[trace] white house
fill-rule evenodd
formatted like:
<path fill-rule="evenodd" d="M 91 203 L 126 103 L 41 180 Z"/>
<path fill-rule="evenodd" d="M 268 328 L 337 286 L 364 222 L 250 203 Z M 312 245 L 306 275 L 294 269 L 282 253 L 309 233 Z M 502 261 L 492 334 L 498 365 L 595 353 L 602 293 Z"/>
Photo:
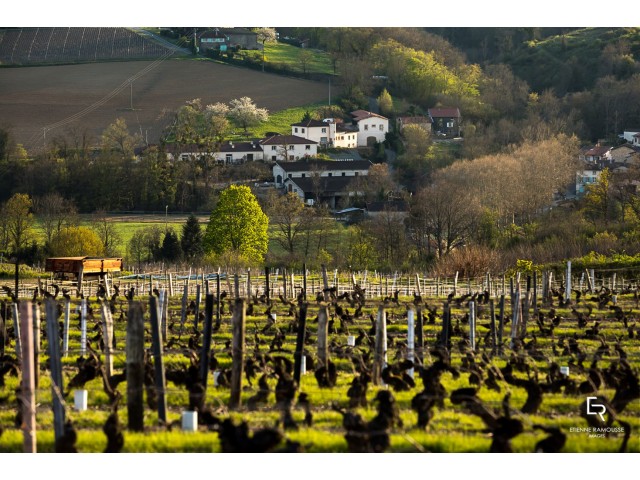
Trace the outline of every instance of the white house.
<path fill-rule="evenodd" d="M 597 183 L 599 179 L 603 169 L 596 165 L 591 165 L 580 171 L 576 172 L 576 196 L 580 197 L 586 193 L 588 186 Z"/>
<path fill-rule="evenodd" d="M 291 134 L 314 141 L 322 146 L 326 146 L 332 143 L 332 139 L 335 137 L 336 125 L 335 123 L 327 121 L 311 120 L 300 122 L 291 125 Z"/>
<path fill-rule="evenodd" d="M 623 135 L 624 140 L 625 140 L 629 143 L 634 143 L 634 136 L 635 136 L 640 133 L 640 129 L 638 128 L 629 128 L 631 129 L 624 130 Z"/>
<path fill-rule="evenodd" d="M 580 154 L 580 159 L 586 162 L 600 162 L 608 160 L 607 153 L 613 148 L 610 146 L 606 146 L 596 145 L 596 146 L 584 149 Z"/>
<path fill-rule="evenodd" d="M 317 155 L 317 150 L 318 142 L 294 135 L 273 135 L 259 141 L 263 151 L 263 157 L 265 161 L 294 161 L 302 159 L 306 157 Z"/>
<path fill-rule="evenodd" d="M 230 141 L 221 145 L 217 152 L 214 153 L 214 156 L 218 162 L 228 165 L 231 164 L 241 164 L 247 162 L 259 160 L 263 160 L 263 150 L 258 141 L 246 142 L 234 142 Z"/>
<path fill-rule="evenodd" d="M 377 114 L 363 110 L 357 110 L 350 113 L 351 114 L 353 121 L 358 127 L 358 146 L 371 146 L 377 143 L 384 142 L 386 133 L 389 131 L 389 121 L 387 118 Z"/>
<path fill-rule="evenodd" d="M 636 146 L 640 146 L 640 133 L 637 133 L 633 135 L 633 138 L 632 145 Z"/>
<path fill-rule="evenodd" d="M 284 187 L 286 179 L 298 179 L 317 177 L 355 177 L 368 175 L 369 169 L 372 165 L 371 161 L 365 160 L 329 161 L 325 160 L 310 159 L 306 160 L 293 162 L 276 162 L 273 169 L 274 180 L 276 187 Z"/>
<path fill-rule="evenodd" d="M 340 123 L 336 125 L 336 129 L 335 136 L 333 140 L 333 146 L 336 148 L 357 148 L 358 144 L 358 131 L 353 130 L 349 129 Z"/>

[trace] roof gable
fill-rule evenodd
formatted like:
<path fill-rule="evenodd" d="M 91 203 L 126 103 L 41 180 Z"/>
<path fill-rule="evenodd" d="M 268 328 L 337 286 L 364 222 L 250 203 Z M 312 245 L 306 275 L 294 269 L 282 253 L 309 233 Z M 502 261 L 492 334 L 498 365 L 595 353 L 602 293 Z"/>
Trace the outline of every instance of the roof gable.
<path fill-rule="evenodd" d="M 389 120 L 385 117 L 368 111 L 362 110 L 355 110 L 357 111 L 352 111 L 350 114 L 355 122 L 358 122 L 365 119 L 370 118 L 378 118 L 386 120 Z"/>
<path fill-rule="evenodd" d="M 428 113 L 431 118 L 457 118 L 461 117 L 459 107 L 444 107 L 442 108 L 432 108 L 428 110 Z"/>

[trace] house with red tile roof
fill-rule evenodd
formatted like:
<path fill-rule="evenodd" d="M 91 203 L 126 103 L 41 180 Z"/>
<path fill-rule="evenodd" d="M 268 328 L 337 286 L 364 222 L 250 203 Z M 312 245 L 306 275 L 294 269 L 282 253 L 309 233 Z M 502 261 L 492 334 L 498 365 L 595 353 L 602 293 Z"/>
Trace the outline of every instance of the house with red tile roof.
<path fill-rule="evenodd" d="M 440 107 L 438 108 L 431 108 L 428 110 L 428 114 L 432 122 L 432 131 L 438 136 L 443 136 L 450 138 L 459 137 L 461 134 L 461 122 L 462 120 L 460 111 L 458 107 Z"/>

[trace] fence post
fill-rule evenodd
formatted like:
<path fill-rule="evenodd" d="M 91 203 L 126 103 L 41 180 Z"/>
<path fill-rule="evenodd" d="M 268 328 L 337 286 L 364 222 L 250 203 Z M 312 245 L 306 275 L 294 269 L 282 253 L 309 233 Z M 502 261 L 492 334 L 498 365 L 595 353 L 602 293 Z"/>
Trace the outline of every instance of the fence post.
<path fill-rule="evenodd" d="M 170 272 L 168 276 L 168 280 L 169 286 L 168 284 L 169 290 L 169 297 L 171 297 L 174 295 L 173 284 L 173 278 L 171 273 Z"/>
<path fill-rule="evenodd" d="M 417 333 L 416 337 L 417 343 L 416 351 L 418 360 L 420 365 L 422 365 L 424 360 L 424 329 L 422 309 L 421 307 L 417 307 Z"/>
<path fill-rule="evenodd" d="M 283 291 L 283 298 L 287 299 L 287 269 L 285 268 L 283 268 L 283 273 L 282 277 L 283 287 L 282 285 Z"/>
<path fill-rule="evenodd" d="M 35 380 L 33 346 L 34 346 L 32 316 L 33 312 L 32 303 L 27 301 L 20 302 L 20 317 L 22 340 L 22 370 L 21 393 L 20 392 L 22 415 L 23 445 L 24 453 L 36 453 L 36 429 Z"/>
<path fill-rule="evenodd" d="M 144 326 L 142 305 L 138 302 L 130 302 L 127 326 L 126 349 L 127 404 L 128 410 L 128 428 L 133 431 L 144 431 L 143 419 L 144 415 L 143 394 L 144 368 Z"/>
<path fill-rule="evenodd" d="M 87 331 L 87 299 L 83 298 L 81 301 L 80 318 L 81 316 L 81 333 L 80 352 L 81 356 L 86 355 Z"/>
<path fill-rule="evenodd" d="M 184 284 L 183 288 L 183 292 L 181 309 L 181 313 L 180 332 L 182 333 L 185 324 L 187 312 L 188 290 L 188 281 Z"/>
<path fill-rule="evenodd" d="M 566 280 L 565 297 L 565 301 L 569 302 L 571 299 L 571 261 L 567 261 L 566 274 Z"/>
<path fill-rule="evenodd" d="M 407 360 L 414 362 L 415 360 L 415 319 L 414 317 L 415 313 L 412 307 L 408 311 L 407 350 Z M 407 373 L 413 378 L 414 374 L 414 368 L 410 368 Z"/>
<path fill-rule="evenodd" d="M 376 333 L 375 342 L 374 361 L 372 375 L 372 383 L 375 385 L 379 385 L 381 381 L 381 372 L 386 366 L 386 313 L 384 307 L 379 306 L 376 322 Z"/>
<path fill-rule="evenodd" d="M 306 263 L 303 263 L 303 301 L 306 302 L 307 300 L 307 270 Z"/>
<path fill-rule="evenodd" d="M 22 362 L 22 344 L 21 325 L 19 312 L 19 308 L 17 303 L 12 303 L 12 313 L 14 329 L 15 337 L 15 347 L 16 355 L 19 361 Z"/>
<path fill-rule="evenodd" d="M 214 294 L 207 294 L 205 298 L 205 312 L 203 334 L 203 338 L 202 349 L 200 357 L 200 367 L 201 369 L 200 374 L 201 382 L 206 393 L 208 375 L 209 365 L 209 359 L 213 326 L 213 310 Z"/>
<path fill-rule="evenodd" d="M 252 298 L 251 277 L 251 269 L 247 267 L 247 288 L 246 286 L 247 294 L 246 296 L 249 302 Z"/>
<path fill-rule="evenodd" d="M 150 296 L 150 312 L 151 330 L 153 342 L 152 347 L 154 363 L 155 379 L 155 385 L 158 402 L 158 419 L 162 424 L 166 424 L 167 420 L 166 389 L 166 384 L 163 357 L 163 339 L 161 333 L 161 310 L 158 301 L 159 299 L 154 296 Z"/>
<path fill-rule="evenodd" d="M 62 374 L 61 357 L 59 337 L 59 328 L 57 318 L 57 305 L 56 301 L 52 299 L 48 299 L 45 305 L 47 333 L 48 340 L 49 366 L 51 377 L 52 403 L 52 408 L 54 419 L 54 434 L 56 442 L 64 434 L 65 416 L 65 412 L 62 400 L 63 385 L 62 380 Z"/>
<path fill-rule="evenodd" d="M 41 323 L 40 318 L 40 311 L 39 307 L 37 303 L 32 303 L 32 318 L 33 340 L 34 371 L 34 379 L 36 390 L 39 386 L 40 364 L 40 326 Z"/>
<path fill-rule="evenodd" d="M 457 294 L 457 289 L 458 277 L 459 273 L 460 272 L 456 271 L 454 279 L 453 293 L 455 297 Z"/>
<path fill-rule="evenodd" d="M 69 337 L 69 333 L 70 315 L 71 303 L 69 299 L 65 299 L 64 312 L 63 337 L 63 355 L 66 357 L 68 354 Z"/>
<path fill-rule="evenodd" d="M 502 341 L 503 343 L 504 320 L 505 295 L 504 294 L 500 296 L 499 311 L 499 324 L 498 347 L 498 352 L 501 356 L 503 350 Z"/>
<path fill-rule="evenodd" d="M 318 352 L 317 352 L 319 367 L 327 367 L 329 354 L 328 351 L 328 312 L 327 307 L 323 305 L 318 309 L 318 322 L 317 345 Z"/>
<path fill-rule="evenodd" d="M 101 305 L 102 318 L 103 322 L 103 339 L 105 347 L 105 370 L 107 377 L 111 377 L 113 374 L 113 358 L 112 354 L 113 344 L 113 322 L 110 310 L 106 301 L 103 301 Z"/>
<path fill-rule="evenodd" d="M 534 316 L 537 316 L 538 312 L 538 299 L 537 301 L 538 295 L 537 277 L 537 273 L 535 270 L 533 273 L 533 310 Z"/>
<path fill-rule="evenodd" d="M 265 292 L 267 303 L 268 305 L 270 302 L 270 269 L 269 267 L 265 267 L 265 283 L 266 285 Z"/>
<path fill-rule="evenodd" d="M 490 328 L 492 340 L 492 355 L 495 355 L 497 348 L 497 340 L 496 321 L 495 316 L 494 299 L 489 300 L 490 312 Z"/>
<path fill-rule="evenodd" d="M 229 408 L 237 408 L 241 406 L 241 387 L 244 362 L 245 329 L 246 313 L 245 299 L 238 298 L 235 302 L 232 323 L 233 332 L 231 388 Z"/>
<path fill-rule="evenodd" d="M 306 322 L 307 304 L 305 303 L 300 305 L 300 309 L 298 329 L 296 343 L 296 348 L 294 356 L 294 379 L 299 387 L 300 386 L 302 358 L 303 354 L 306 328 Z"/>
<path fill-rule="evenodd" d="M 201 301 L 201 285 L 197 283 L 196 288 L 195 313 L 194 316 L 194 327 L 197 331 L 198 326 L 199 314 L 200 305 Z"/>
<path fill-rule="evenodd" d="M 471 348 L 475 353 L 475 348 L 476 326 L 476 319 L 475 302 L 471 301 L 469 303 L 469 316 L 470 338 Z"/>

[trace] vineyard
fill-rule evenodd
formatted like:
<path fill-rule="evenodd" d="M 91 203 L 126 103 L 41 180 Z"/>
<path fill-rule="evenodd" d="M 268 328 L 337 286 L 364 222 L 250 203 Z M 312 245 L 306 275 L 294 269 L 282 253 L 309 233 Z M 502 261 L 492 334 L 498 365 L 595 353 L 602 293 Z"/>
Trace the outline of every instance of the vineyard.
<path fill-rule="evenodd" d="M 603 283 L 585 285 L 566 294 L 561 283 L 544 274 L 540 282 L 511 277 L 505 288 L 492 282 L 457 285 L 415 277 L 412 282 L 374 276 L 288 275 L 265 271 L 258 276 L 197 275 L 167 279 L 151 275 L 116 279 L 113 283 L 88 285 L 80 297 L 66 287 L 42 281 L 32 297 L 13 304 L 9 287 L 4 288 L 0 376 L 0 452 L 21 452 L 29 444 L 39 452 L 490 452 L 593 452 L 640 451 L 640 390 L 638 386 L 638 286 L 627 282 L 612 289 Z M 605 407 L 603 418 L 588 412 Z"/>

